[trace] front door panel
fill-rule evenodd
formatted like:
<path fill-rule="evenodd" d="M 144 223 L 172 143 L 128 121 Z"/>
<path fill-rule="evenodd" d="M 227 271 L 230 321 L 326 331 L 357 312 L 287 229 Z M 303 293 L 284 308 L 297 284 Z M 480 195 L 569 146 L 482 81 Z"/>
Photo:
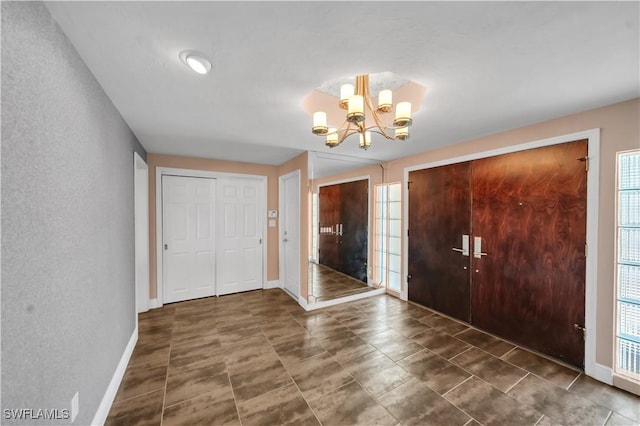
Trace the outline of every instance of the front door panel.
<path fill-rule="evenodd" d="M 470 162 L 456 164 L 411 172 L 409 176 L 409 275 L 408 296 L 410 300 L 465 321 L 469 321 L 469 306 L 470 300 L 469 277 L 470 257 L 454 249 L 462 249 L 463 235 L 470 235 L 470 193 L 469 188 Z"/>
<path fill-rule="evenodd" d="M 586 177 L 585 162 L 577 160 L 587 155 L 587 141 L 583 140 L 473 161 L 473 196 L 472 217 L 474 237 L 481 238 L 483 255 L 473 258 L 472 289 L 472 324 L 489 331 L 580 367 L 584 366 L 584 346 L 583 335 L 574 325 L 584 326 L 585 308 Z"/>

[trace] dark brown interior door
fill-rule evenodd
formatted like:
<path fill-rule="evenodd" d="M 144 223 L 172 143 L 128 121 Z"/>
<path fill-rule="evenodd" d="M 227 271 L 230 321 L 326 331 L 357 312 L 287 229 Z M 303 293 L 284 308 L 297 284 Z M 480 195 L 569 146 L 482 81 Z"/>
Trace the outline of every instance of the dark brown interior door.
<path fill-rule="evenodd" d="M 319 247 L 319 263 L 326 266 L 365 282 L 367 281 L 368 233 L 368 180 L 361 180 L 333 185 L 324 186 L 319 189 L 319 220 L 320 224 Z M 322 232 L 323 228 L 332 228 L 331 233 Z"/>
<path fill-rule="evenodd" d="M 367 281 L 368 235 L 368 180 L 359 180 L 340 184 L 340 222 L 342 226 L 339 247 L 339 256 L 340 260 L 338 270 L 363 282 Z"/>
<path fill-rule="evenodd" d="M 479 258 L 473 257 L 471 321 L 476 326 L 580 367 L 584 365 L 584 343 L 582 334 L 574 325 L 584 326 L 585 304 L 586 182 L 585 162 L 577 160 L 587 155 L 587 141 L 584 140 L 503 155 L 474 161 L 472 175 L 473 189 L 472 220 L 474 237 L 482 238 L 481 250 L 486 253 Z"/>
<path fill-rule="evenodd" d="M 335 233 L 335 229 L 340 219 L 340 189 L 339 185 L 332 185 L 319 188 L 319 223 L 320 227 L 319 244 L 319 263 L 337 270 L 339 266 L 339 238 Z M 334 231 L 330 232 L 322 232 L 323 228 L 330 228 Z"/>
<path fill-rule="evenodd" d="M 408 263 L 409 267 L 408 296 L 410 300 L 468 322 L 470 318 L 470 296 L 469 279 L 470 257 L 452 249 L 462 249 L 462 236 L 470 234 L 470 210 L 471 206 L 470 187 L 470 162 L 409 172 L 409 241 Z"/>

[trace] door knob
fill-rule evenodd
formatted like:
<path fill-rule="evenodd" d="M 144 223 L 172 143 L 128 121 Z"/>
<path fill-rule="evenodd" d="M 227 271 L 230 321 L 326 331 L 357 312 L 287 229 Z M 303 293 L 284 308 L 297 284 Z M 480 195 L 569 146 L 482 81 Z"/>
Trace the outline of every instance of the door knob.
<path fill-rule="evenodd" d="M 462 248 L 452 248 L 452 250 L 458 252 L 462 253 L 463 256 L 469 256 L 469 235 L 463 234 L 462 237 Z"/>

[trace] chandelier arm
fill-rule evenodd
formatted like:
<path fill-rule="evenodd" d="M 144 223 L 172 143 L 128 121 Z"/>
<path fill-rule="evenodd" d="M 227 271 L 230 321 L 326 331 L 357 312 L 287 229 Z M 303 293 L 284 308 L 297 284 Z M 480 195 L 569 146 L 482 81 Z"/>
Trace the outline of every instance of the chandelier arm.
<path fill-rule="evenodd" d="M 343 133 L 339 139 L 338 144 L 341 144 L 345 139 L 353 134 L 359 133 L 358 129 L 352 129 L 351 127 L 351 123 L 349 123 L 349 124 L 343 131 L 342 127 L 339 132 Z"/>
<path fill-rule="evenodd" d="M 388 127 L 381 122 L 374 108 L 373 109 L 373 104 L 369 95 L 368 90 L 367 91 L 367 95 L 365 98 L 365 102 L 371 113 L 376 126 L 380 131 L 374 131 L 384 136 L 385 138 L 389 139 L 393 139 L 393 137 L 385 131 Z M 374 128 L 373 126 L 368 129 Z"/>
<path fill-rule="evenodd" d="M 372 130 L 379 127 L 373 126 L 372 127 L 365 129 L 368 131 L 372 133 L 376 133 L 386 137 L 390 139 L 392 139 L 393 138 L 389 138 L 387 134 L 381 131 L 377 130 Z"/>

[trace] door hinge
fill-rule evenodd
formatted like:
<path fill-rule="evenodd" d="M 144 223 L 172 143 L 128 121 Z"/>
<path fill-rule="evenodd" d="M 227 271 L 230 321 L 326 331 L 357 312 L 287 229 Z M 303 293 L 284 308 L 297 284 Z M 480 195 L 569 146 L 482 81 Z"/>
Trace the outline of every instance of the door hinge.
<path fill-rule="evenodd" d="M 407 189 L 410 190 L 410 184 L 413 182 L 409 181 L 407 183 Z"/>
<path fill-rule="evenodd" d="M 578 158 L 577 160 L 585 163 L 585 171 L 587 171 L 588 173 L 589 167 L 589 158 L 588 156 L 584 156 L 586 157 Z"/>
<path fill-rule="evenodd" d="M 411 236 L 410 235 L 410 232 L 408 228 L 407 230 L 407 237 Z"/>
<path fill-rule="evenodd" d="M 586 258 L 588 255 L 588 246 L 585 242 L 584 255 Z"/>
<path fill-rule="evenodd" d="M 574 324 L 574 328 L 577 330 L 581 331 L 583 335 L 583 340 L 587 341 L 586 340 L 586 328 L 578 324 Z"/>
<path fill-rule="evenodd" d="M 407 282 L 410 280 L 412 276 L 411 275 L 407 275 Z"/>
<path fill-rule="evenodd" d="M 262 238 L 259 239 L 259 244 L 262 244 Z"/>

